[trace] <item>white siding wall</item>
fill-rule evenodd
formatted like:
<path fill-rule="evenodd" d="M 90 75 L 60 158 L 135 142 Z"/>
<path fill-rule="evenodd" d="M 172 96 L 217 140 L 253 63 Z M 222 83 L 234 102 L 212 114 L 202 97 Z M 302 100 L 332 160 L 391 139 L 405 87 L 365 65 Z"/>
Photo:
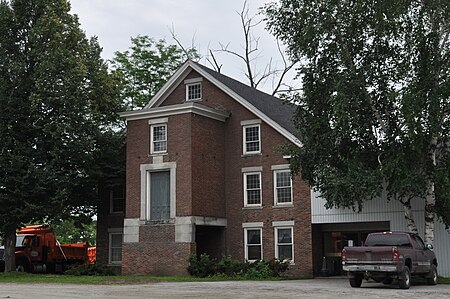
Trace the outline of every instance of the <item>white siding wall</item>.
<path fill-rule="evenodd" d="M 319 193 L 312 191 L 311 195 L 312 221 L 313 224 L 331 223 L 346 223 L 359 222 L 382 221 L 389 221 L 391 231 L 407 231 L 402 205 L 396 201 L 387 201 L 381 198 L 366 202 L 363 206 L 363 210 L 358 214 L 351 209 L 328 209 L 324 208 L 325 200 L 321 198 Z M 444 225 L 440 221 L 436 221 L 435 230 L 434 250 L 437 256 L 439 276 L 450 277 L 450 233 L 446 230 Z M 424 209 L 423 204 L 421 205 L 420 200 L 413 200 L 412 204 L 413 212 L 420 236 L 424 237 Z"/>

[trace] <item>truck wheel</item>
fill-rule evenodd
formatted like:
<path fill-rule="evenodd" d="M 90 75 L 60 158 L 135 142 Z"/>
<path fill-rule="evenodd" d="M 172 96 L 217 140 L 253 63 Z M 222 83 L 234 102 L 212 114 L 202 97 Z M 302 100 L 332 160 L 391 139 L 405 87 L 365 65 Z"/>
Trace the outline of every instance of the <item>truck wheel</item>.
<path fill-rule="evenodd" d="M 411 277 L 410 270 L 408 266 L 405 266 L 403 272 L 400 274 L 399 279 L 399 287 L 402 289 L 409 289 L 410 287 Z"/>
<path fill-rule="evenodd" d="M 19 263 L 21 264 L 16 265 L 16 271 L 19 272 L 27 272 L 29 271 L 28 266 L 28 265 L 24 263 Z"/>
<path fill-rule="evenodd" d="M 431 267 L 429 274 L 427 276 L 427 281 L 428 285 L 436 285 L 437 283 L 437 277 L 438 277 L 436 265 L 432 264 Z"/>
<path fill-rule="evenodd" d="M 28 262 L 25 258 L 18 258 L 16 261 L 16 271 L 19 272 L 30 272 L 30 266 Z"/>
<path fill-rule="evenodd" d="M 352 287 L 356 288 L 357 286 L 358 288 L 360 287 L 362 283 L 363 277 L 361 274 L 356 274 L 352 277 L 349 277 L 349 282 L 351 286 Z"/>

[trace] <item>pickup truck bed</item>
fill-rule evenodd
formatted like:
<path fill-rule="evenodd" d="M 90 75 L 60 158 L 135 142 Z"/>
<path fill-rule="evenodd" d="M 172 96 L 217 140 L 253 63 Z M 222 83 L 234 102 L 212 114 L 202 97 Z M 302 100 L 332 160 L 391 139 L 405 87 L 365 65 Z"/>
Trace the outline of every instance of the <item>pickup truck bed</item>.
<path fill-rule="evenodd" d="M 353 287 L 360 287 L 363 279 L 367 279 L 371 278 L 378 282 L 382 282 L 386 284 L 392 283 L 395 279 L 398 281 L 400 288 L 406 289 L 410 287 L 410 283 L 411 275 L 419 275 L 425 277 L 430 285 L 435 285 L 437 282 L 437 261 L 431 246 L 426 246 L 419 236 L 411 233 L 395 232 L 385 232 L 369 234 L 363 247 L 345 247 L 342 252 L 342 260 L 343 270 L 347 271 L 350 284 Z"/>

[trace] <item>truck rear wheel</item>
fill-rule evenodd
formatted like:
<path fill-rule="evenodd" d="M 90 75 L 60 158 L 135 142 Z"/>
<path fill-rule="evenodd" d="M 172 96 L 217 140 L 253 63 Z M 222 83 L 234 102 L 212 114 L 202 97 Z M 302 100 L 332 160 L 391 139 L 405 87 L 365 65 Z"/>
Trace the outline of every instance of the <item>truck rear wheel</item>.
<path fill-rule="evenodd" d="M 16 265 L 16 272 L 29 272 L 29 266 L 25 263 L 20 263 Z"/>
<path fill-rule="evenodd" d="M 362 274 L 356 274 L 353 276 L 349 276 L 349 282 L 351 286 L 356 288 L 357 287 L 359 288 L 361 286 L 363 278 Z"/>
<path fill-rule="evenodd" d="M 436 265 L 432 264 L 431 267 L 430 271 L 427 277 L 427 281 L 428 285 L 436 285 L 437 283 L 437 277 L 438 277 Z"/>
<path fill-rule="evenodd" d="M 402 289 L 409 289 L 410 287 L 411 277 L 410 270 L 408 266 L 405 266 L 403 272 L 400 274 L 399 279 L 399 287 Z"/>

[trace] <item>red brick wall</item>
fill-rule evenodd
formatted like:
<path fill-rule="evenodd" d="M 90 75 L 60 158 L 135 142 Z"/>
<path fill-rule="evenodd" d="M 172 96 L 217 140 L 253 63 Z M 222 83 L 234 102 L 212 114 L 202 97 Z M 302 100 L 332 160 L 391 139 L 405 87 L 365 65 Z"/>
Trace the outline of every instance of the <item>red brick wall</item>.
<path fill-rule="evenodd" d="M 224 190 L 225 176 L 225 154 L 224 156 L 225 140 L 224 123 L 222 122 L 198 115 L 192 115 L 192 122 L 192 185 L 193 198 L 192 207 L 192 215 L 199 216 L 219 217 L 226 218 L 225 207 L 225 194 Z"/>
<path fill-rule="evenodd" d="M 127 122 L 127 152 L 126 175 L 126 218 L 140 218 L 140 206 L 141 186 L 140 182 L 141 178 L 140 169 L 140 165 L 150 163 L 149 154 L 149 129 L 148 120 L 136 120 Z"/>
<path fill-rule="evenodd" d="M 263 122 L 261 126 L 262 154 L 242 157 L 242 120 L 258 119 L 255 115 L 225 94 L 204 78 L 202 82 L 202 100 L 198 103 L 222 110 L 231 110 L 231 117 L 224 123 L 197 115 L 187 114 L 171 116 L 168 123 L 168 154 L 163 161 L 177 161 L 177 207 L 176 212 L 177 216 L 203 216 L 226 217 L 228 222 L 226 232 L 226 253 L 237 259 L 244 259 L 242 222 L 263 222 L 263 250 L 265 259 L 274 258 L 275 249 L 273 221 L 294 221 L 294 253 L 295 265 L 291 265 L 291 273 L 297 275 L 312 275 L 312 261 L 310 191 L 307 184 L 297 177 L 293 183 L 293 207 L 273 207 L 273 173 L 270 166 L 288 163 L 277 150 L 278 145 L 289 143 L 287 139 Z M 122 270 L 124 274 L 163 273 L 184 273 L 188 255 L 194 252 L 192 248 L 196 244 L 182 243 L 173 243 L 173 235 L 168 231 L 157 231 L 146 226 L 141 229 L 142 244 L 124 244 Z M 148 120 L 128 121 L 127 184 L 127 217 L 135 218 L 139 217 L 140 199 L 140 164 L 149 163 L 148 152 L 149 145 Z M 243 180 L 242 167 L 262 166 L 262 207 L 253 209 L 243 208 Z M 185 96 L 185 86 L 182 82 L 160 106 L 164 106 L 183 103 Z M 200 77 L 194 71 L 187 78 Z"/>
<path fill-rule="evenodd" d="M 195 244 L 191 243 L 173 243 L 169 242 L 165 243 L 151 243 L 142 242 L 138 243 L 132 243 L 124 244 L 122 256 L 122 275 L 148 275 L 165 276 L 188 275 L 187 268 L 188 264 L 187 260 L 191 253 L 195 252 Z"/>
<path fill-rule="evenodd" d="M 106 186 L 100 186 L 99 192 L 101 199 L 98 207 L 97 220 L 96 252 L 96 264 L 107 265 L 109 261 L 109 229 L 123 228 L 124 213 L 118 213 L 110 214 L 110 189 Z M 116 265 L 108 265 L 116 272 L 114 273 L 120 274 L 120 266 Z"/>
<path fill-rule="evenodd" d="M 192 214 L 192 157 L 193 153 L 191 143 L 192 139 L 191 134 L 191 123 L 192 115 L 188 114 L 182 114 L 169 117 L 168 124 L 168 156 L 165 157 L 165 161 L 176 162 L 177 166 L 176 173 L 176 216 L 186 216 Z"/>

